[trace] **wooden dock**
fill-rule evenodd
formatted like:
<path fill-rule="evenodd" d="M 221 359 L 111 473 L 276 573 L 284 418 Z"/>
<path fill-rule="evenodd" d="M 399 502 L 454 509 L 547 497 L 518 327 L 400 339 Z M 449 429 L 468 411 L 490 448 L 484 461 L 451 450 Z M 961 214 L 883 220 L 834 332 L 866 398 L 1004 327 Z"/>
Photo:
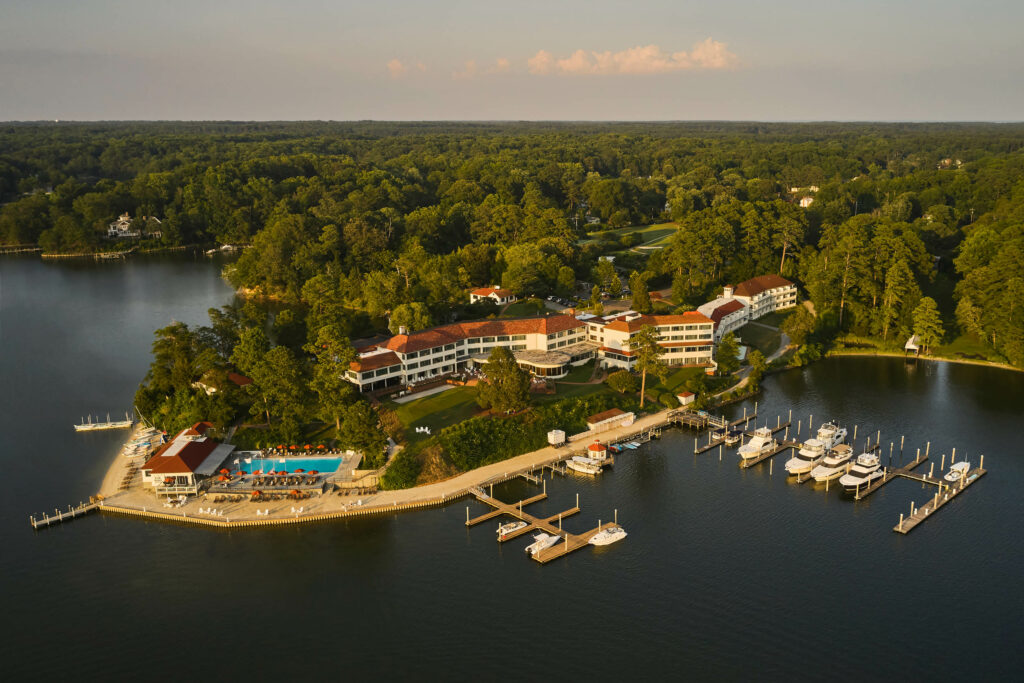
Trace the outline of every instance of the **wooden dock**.
<path fill-rule="evenodd" d="M 783 441 L 773 450 L 760 454 L 753 458 L 745 460 L 741 459 L 739 465 L 742 468 L 749 468 L 761 463 L 788 449 L 791 449 L 799 446 L 799 443 L 795 441 Z"/>
<path fill-rule="evenodd" d="M 617 521 L 602 524 L 595 528 L 580 534 L 573 534 L 561 529 L 561 520 L 580 512 L 579 505 L 557 514 L 544 518 L 539 518 L 524 511 L 523 507 L 547 498 L 546 492 L 511 504 L 497 500 L 480 490 L 470 492 L 479 500 L 495 509 L 471 519 L 467 507 L 467 519 L 465 523 L 468 527 L 505 515 L 524 521 L 527 525 L 508 534 L 503 538 L 498 539 L 499 543 L 517 538 L 536 530 L 561 537 L 562 541 L 532 556 L 534 560 L 544 564 L 588 545 L 590 538 L 600 531 L 617 525 Z"/>
<path fill-rule="evenodd" d="M 962 481 L 951 485 L 943 480 L 934 481 L 940 487 L 933 498 L 918 508 L 914 508 L 912 503 L 910 516 L 905 519 L 901 513 L 899 524 L 892 529 L 900 533 L 907 534 L 932 514 L 965 490 L 972 484 L 986 474 L 986 470 L 979 467 L 968 472 Z"/>
<path fill-rule="evenodd" d="M 884 469 L 884 476 L 864 489 L 855 492 L 855 500 L 861 500 L 865 498 L 876 491 L 887 483 L 898 477 L 904 477 L 921 481 L 938 484 L 940 480 L 929 481 L 928 477 L 924 475 L 915 475 L 911 471 L 928 459 L 928 453 L 920 454 L 912 461 L 906 465 L 900 468 Z"/>
<path fill-rule="evenodd" d="M 33 515 L 30 518 L 30 523 L 34 529 L 44 528 L 67 521 L 70 521 L 98 509 L 99 505 L 96 501 L 88 503 L 81 503 L 77 506 L 68 506 L 68 511 L 55 510 L 55 516 L 50 516 L 46 513 L 40 518 Z"/>

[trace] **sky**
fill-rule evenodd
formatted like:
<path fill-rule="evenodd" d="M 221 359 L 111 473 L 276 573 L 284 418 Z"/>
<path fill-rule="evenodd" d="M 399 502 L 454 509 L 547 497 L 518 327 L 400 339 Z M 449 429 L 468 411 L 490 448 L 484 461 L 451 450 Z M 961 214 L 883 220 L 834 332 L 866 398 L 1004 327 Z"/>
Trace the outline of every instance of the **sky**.
<path fill-rule="evenodd" d="M 807 1 L 571 0 L 291 0 L 285 3 L 262 0 L 0 0 L 0 120 L 779 120 L 1024 121 L 1024 0 L 825 0 Z"/>

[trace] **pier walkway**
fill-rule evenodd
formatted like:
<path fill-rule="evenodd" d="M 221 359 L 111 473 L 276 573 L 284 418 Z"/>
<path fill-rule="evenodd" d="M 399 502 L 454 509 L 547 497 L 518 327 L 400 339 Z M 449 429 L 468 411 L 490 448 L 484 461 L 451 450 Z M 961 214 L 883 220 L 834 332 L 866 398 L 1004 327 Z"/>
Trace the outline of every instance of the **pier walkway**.
<path fill-rule="evenodd" d="M 905 535 L 916 527 L 933 513 L 950 501 L 983 476 L 987 471 L 979 467 L 968 472 L 963 479 L 955 484 L 950 484 L 942 480 L 934 480 L 939 488 L 933 498 L 916 510 L 912 502 L 910 515 L 906 520 L 901 513 L 899 524 L 892 529 Z"/>

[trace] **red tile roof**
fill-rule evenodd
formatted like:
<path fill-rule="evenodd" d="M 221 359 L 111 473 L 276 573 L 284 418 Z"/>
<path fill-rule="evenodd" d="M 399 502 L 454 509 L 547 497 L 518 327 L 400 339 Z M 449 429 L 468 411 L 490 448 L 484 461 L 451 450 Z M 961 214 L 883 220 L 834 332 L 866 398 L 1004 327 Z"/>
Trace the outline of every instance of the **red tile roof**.
<path fill-rule="evenodd" d="M 217 441 L 208 438 L 201 441 L 189 441 L 173 455 L 169 456 L 164 455 L 178 440 L 186 437 L 200 435 L 194 430 L 201 425 L 203 433 L 211 423 L 205 422 L 199 422 L 192 428 L 182 431 L 172 440 L 161 446 L 151 458 L 143 465 L 142 469 L 150 471 L 154 474 L 180 474 L 193 473 L 201 465 L 208 455 L 220 445 Z"/>
<path fill-rule="evenodd" d="M 739 296 L 754 296 L 768 290 L 783 287 L 787 287 L 793 285 L 793 283 L 777 275 L 771 274 L 753 278 L 737 285 L 734 291 L 734 295 Z"/>
<path fill-rule="evenodd" d="M 229 372 L 227 375 L 228 379 L 238 386 L 240 387 L 252 384 L 253 380 L 245 376 L 235 372 Z"/>
<path fill-rule="evenodd" d="M 392 352 L 380 353 L 358 359 L 354 362 L 350 362 L 350 369 L 358 372 L 378 369 L 384 367 L 401 364 L 401 362 L 398 356 Z"/>
<path fill-rule="evenodd" d="M 591 416 L 586 419 L 589 424 L 595 424 L 627 414 L 619 408 L 613 408 Z"/>
<path fill-rule="evenodd" d="M 491 320 L 462 322 L 404 335 L 396 335 L 377 346 L 401 353 L 408 353 L 436 347 L 474 337 L 497 336 L 525 334 L 550 334 L 586 326 L 585 323 L 569 315 L 551 315 L 553 316 L 508 320 Z"/>
<path fill-rule="evenodd" d="M 495 294 L 500 298 L 507 298 L 512 296 L 515 294 L 511 290 L 507 290 L 499 288 L 480 288 L 472 290 L 471 294 L 486 297 Z"/>
<path fill-rule="evenodd" d="M 630 321 L 616 320 L 606 325 L 606 329 L 632 333 L 639 330 L 646 325 L 654 327 L 658 326 L 688 324 L 713 323 L 711 319 L 696 311 L 687 311 L 682 314 L 668 315 L 643 315 Z"/>
<path fill-rule="evenodd" d="M 709 318 L 715 322 L 716 326 L 719 324 L 724 317 L 736 311 L 743 309 L 745 306 L 744 302 L 733 299 L 713 310 Z"/>

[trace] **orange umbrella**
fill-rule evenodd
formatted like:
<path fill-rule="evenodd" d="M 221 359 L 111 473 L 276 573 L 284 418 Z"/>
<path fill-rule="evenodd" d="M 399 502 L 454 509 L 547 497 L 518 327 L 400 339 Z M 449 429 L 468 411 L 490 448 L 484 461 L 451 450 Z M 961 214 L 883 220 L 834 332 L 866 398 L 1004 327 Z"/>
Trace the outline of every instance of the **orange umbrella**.
<path fill-rule="evenodd" d="M 299 468 L 294 471 L 297 473 L 304 473 L 305 471 L 304 469 L 300 468 Z"/>
<path fill-rule="evenodd" d="M 220 471 L 221 474 L 225 475 L 229 474 L 229 470 L 224 468 L 223 467 Z"/>
<path fill-rule="evenodd" d="M 290 445 L 289 448 L 291 450 L 296 450 L 297 448 L 297 446 L 295 445 Z"/>
<path fill-rule="evenodd" d="M 321 449 L 325 449 L 327 447 L 323 444 L 319 444 L 317 448 L 323 450 Z"/>
<path fill-rule="evenodd" d="M 310 444 L 306 444 L 304 447 L 304 449 L 309 450 L 311 449 L 311 445 Z"/>

